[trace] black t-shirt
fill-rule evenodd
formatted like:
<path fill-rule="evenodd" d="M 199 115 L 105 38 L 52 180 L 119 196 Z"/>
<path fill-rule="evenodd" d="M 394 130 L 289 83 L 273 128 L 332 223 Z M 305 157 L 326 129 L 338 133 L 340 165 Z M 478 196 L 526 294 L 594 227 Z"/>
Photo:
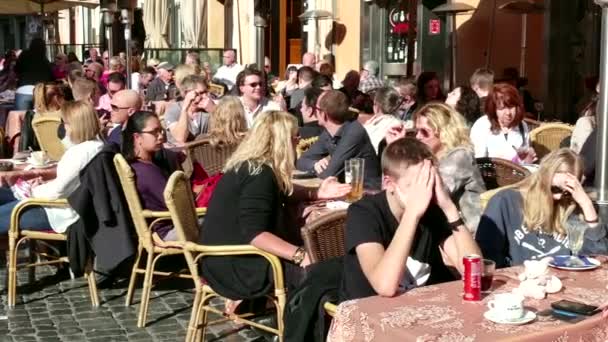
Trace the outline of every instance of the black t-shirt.
<path fill-rule="evenodd" d="M 203 224 L 200 242 L 205 245 L 239 245 L 248 244 L 259 234 L 266 231 L 280 236 L 278 229 L 285 197 L 280 190 L 272 169 L 268 165 L 263 165 L 260 173 L 253 175 L 249 172 L 249 166 L 245 163 L 236 171 L 232 170 L 223 175 L 216 187 L 208 205 L 208 210 Z M 253 256 L 204 257 L 201 262 L 201 270 L 204 277 L 209 283 L 220 295 L 233 299 L 246 299 L 259 297 L 267 293 L 271 286 L 271 272 L 268 262 L 261 257 Z"/>
<path fill-rule="evenodd" d="M 390 210 L 385 190 L 377 194 L 365 197 L 349 207 L 346 221 L 345 242 L 346 254 L 344 260 L 344 273 L 340 293 L 340 301 L 372 296 L 377 294 L 363 273 L 356 254 L 356 247 L 362 243 L 376 242 L 381 244 L 385 249 L 389 246 L 398 227 L 399 223 Z M 407 262 L 407 271 L 400 285 L 405 289 L 422 285 L 454 280 L 453 276 L 443 262 L 439 247 L 451 234 L 445 215 L 440 208 L 432 203 L 420 221 L 411 247 L 410 256 Z"/>

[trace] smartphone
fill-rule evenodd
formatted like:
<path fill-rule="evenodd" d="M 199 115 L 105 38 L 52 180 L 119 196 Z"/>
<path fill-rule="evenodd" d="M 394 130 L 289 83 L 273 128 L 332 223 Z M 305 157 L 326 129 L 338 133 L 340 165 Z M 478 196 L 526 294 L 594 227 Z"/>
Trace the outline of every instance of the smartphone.
<path fill-rule="evenodd" d="M 561 300 L 551 304 L 551 307 L 556 310 L 574 313 L 588 316 L 597 313 L 598 307 L 577 302 L 566 300 Z"/>
<path fill-rule="evenodd" d="M 552 310 L 551 312 L 551 316 L 561 321 L 567 322 L 570 323 L 577 323 L 585 319 L 586 318 L 585 316 L 560 310 Z"/>

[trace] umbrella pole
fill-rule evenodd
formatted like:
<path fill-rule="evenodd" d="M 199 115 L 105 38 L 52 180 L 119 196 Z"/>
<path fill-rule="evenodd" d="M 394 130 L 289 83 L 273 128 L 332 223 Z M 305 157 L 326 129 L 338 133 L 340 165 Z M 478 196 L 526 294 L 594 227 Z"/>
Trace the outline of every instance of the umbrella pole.
<path fill-rule="evenodd" d="M 526 66 L 527 44 L 527 14 L 523 12 L 522 17 L 522 30 L 521 43 L 520 66 L 520 73 L 521 77 L 525 77 L 526 73 Z"/>
<path fill-rule="evenodd" d="M 595 184 L 597 192 L 597 203 L 599 210 L 598 214 L 602 223 L 608 222 L 608 167 L 607 163 L 608 153 L 608 0 L 596 0 L 596 3 L 602 7 L 601 41 L 600 58 L 600 81 L 599 104 L 597 119 L 597 129 L 595 175 Z"/>

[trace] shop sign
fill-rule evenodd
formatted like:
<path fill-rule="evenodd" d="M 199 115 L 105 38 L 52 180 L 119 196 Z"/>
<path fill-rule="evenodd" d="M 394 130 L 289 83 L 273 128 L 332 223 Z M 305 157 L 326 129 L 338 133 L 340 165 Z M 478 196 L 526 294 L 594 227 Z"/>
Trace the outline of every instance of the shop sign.
<path fill-rule="evenodd" d="M 441 31 L 441 21 L 438 19 L 430 19 L 429 22 L 429 35 L 439 35 Z"/>

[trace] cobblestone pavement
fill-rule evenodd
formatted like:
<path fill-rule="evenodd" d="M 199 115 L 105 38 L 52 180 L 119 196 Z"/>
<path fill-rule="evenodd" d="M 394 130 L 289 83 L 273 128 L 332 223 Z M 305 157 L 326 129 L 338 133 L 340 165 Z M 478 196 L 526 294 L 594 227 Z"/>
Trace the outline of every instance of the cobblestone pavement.
<path fill-rule="evenodd" d="M 169 279 L 159 282 L 152 291 L 146 328 L 137 328 L 136 324 L 139 305 L 140 287 L 135 291 L 134 304 L 129 307 L 124 306 L 126 284 L 123 288 L 99 290 L 101 305 L 98 309 L 91 307 L 86 281 L 82 278 L 72 280 L 65 276 L 61 279 L 54 275 L 56 268 L 47 266 L 36 269 L 37 282 L 26 286 L 28 275 L 26 270 L 20 271 L 18 277 L 19 283 L 17 304 L 14 309 L 8 310 L 6 292 L 6 265 L 3 254 L 0 258 L 0 330 L 0 342 L 14 342 L 38 341 L 43 342 L 67 341 L 92 342 L 129 341 L 184 341 L 192 304 L 193 294 L 185 280 Z M 246 327 L 239 327 L 231 322 L 209 326 L 205 341 L 265 341 L 257 333 Z M 213 304 L 224 305 L 219 300 Z"/>

